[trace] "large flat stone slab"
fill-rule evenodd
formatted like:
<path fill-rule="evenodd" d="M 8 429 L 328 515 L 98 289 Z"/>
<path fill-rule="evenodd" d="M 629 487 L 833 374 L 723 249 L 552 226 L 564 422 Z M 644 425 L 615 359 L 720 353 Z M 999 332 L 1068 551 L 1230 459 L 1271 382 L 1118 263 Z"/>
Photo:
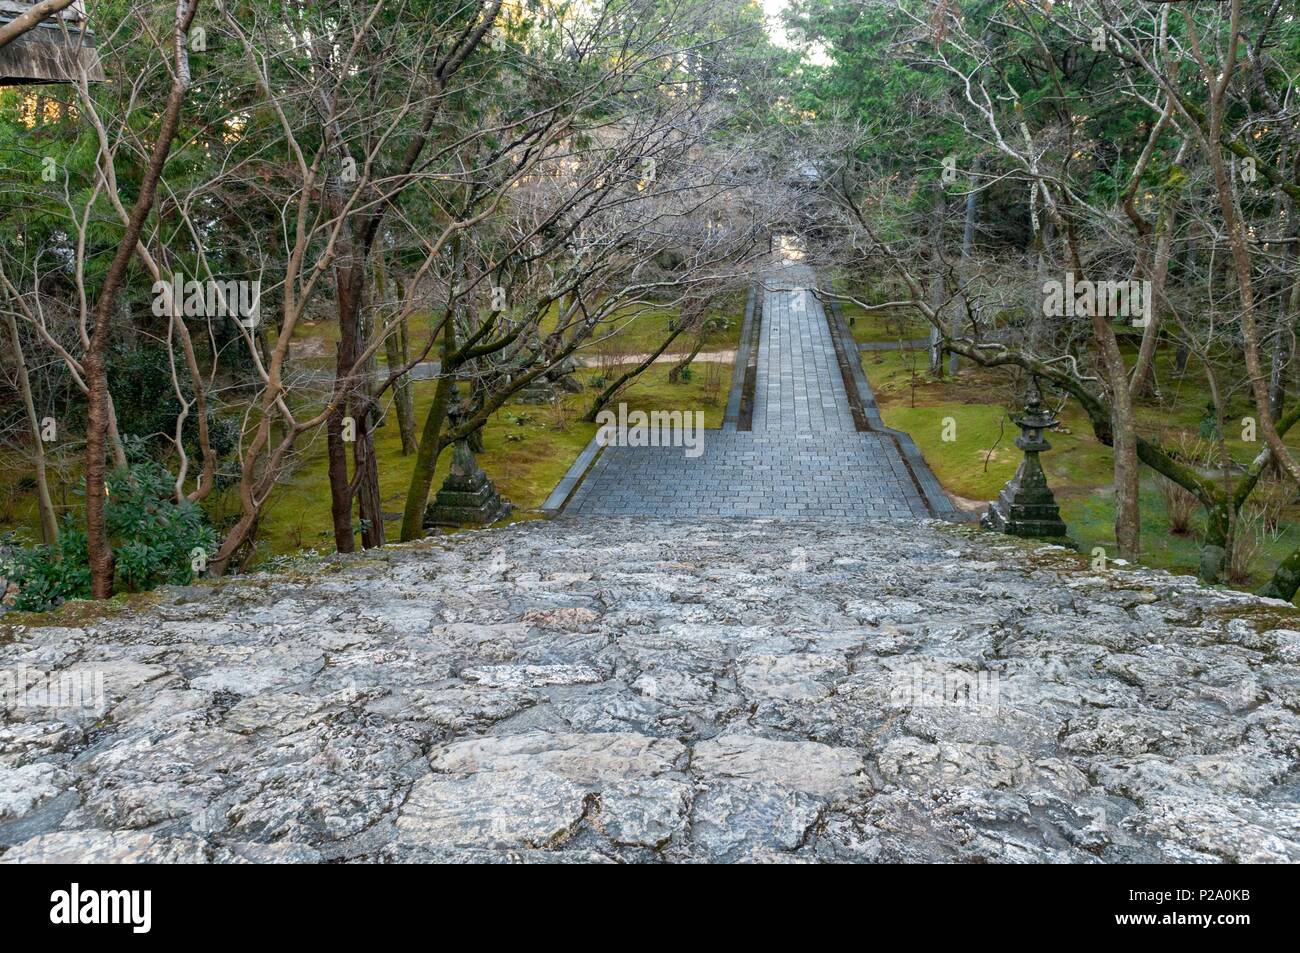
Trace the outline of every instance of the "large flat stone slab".
<path fill-rule="evenodd" d="M 774 740 L 750 735 L 730 734 L 703 741 L 694 748 L 692 771 L 704 777 L 718 777 L 759 782 L 822 797 L 847 796 L 865 790 L 867 782 L 863 774 L 865 764 L 860 754 L 847 748 L 837 748 L 815 742 Z"/>
<path fill-rule="evenodd" d="M 505 736 L 494 736 L 458 742 L 434 750 L 429 759 L 435 771 L 452 774 L 491 772 L 549 772 L 598 790 L 604 783 L 627 779 L 653 777 L 673 771 L 686 755 L 686 747 L 674 739 L 648 737 L 631 733 L 555 733 L 537 731 Z"/>
<path fill-rule="evenodd" d="M 601 519 L 534 522 L 330 560 L 315 573 L 241 579 L 193 592 L 161 592 L 158 604 L 71 628 L 0 626 L 0 671 L 104 682 L 105 717 L 47 699 L 0 707 L 0 861 L 13 862 L 719 861 L 1200 862 L 1300 862 L 1294 762 L 1300 743 L 1300 612 L 1244 594 L 1204 589 L 1192 579 L 1142 571 L 1097 572 L 1067 552 L 941 523 L 826 522 Z"/>

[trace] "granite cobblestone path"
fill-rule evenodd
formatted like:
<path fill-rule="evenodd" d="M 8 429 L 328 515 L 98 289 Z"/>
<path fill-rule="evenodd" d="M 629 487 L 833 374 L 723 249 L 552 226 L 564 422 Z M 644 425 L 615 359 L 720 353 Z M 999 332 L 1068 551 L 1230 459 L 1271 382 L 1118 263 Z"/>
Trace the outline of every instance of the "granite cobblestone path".
<path fill-rule="evenodd" d="M 569 516 L 648 516 L 676 519 L 708 517 L 822 519 L 914 519 L 931 513 L 895 442 L 885 433 L 857 431 L 824 308 L 812 291 L 817 282 L 811 267 L 792 263 L 764 275 L 752 431 L 710 430 L 705 433 L 702 455 L 688 458 L 683 447 L 606 447 L 564 511 Z M 740 353 L 735 373 L 744 374 L 745 354 Z"/>

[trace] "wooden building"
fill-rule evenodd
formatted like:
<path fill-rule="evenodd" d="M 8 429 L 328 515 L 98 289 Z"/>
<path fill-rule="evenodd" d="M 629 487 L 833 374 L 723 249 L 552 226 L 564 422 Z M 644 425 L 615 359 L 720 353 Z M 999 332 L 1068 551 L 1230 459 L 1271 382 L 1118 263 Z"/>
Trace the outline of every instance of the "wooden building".
<path fill-rule="evenodd" d="M 102 81 L 105 77 L 87 22 L 83 2 L 74 2 L 63 10 L 47 17 L 36 26 L 0 47 L 0 86 L 11 86 L 74 82 L 84 71 L 91 81 Z M 24 0 L 0 0 L 0 30 L 38 5 Z"/>

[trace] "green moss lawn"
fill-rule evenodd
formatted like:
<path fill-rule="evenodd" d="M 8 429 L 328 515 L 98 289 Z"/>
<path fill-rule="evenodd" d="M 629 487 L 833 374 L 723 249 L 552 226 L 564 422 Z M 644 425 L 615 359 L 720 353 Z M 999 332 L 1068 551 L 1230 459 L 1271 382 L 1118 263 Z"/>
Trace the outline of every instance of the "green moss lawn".
<path fill-rule="evenodd" d="M 580 394 L 565 394 L 553 405 L 508 404 L 493 415 L 484 431 L 484 451 L 478 459 L 503 496 L 515 504 L 514 520 L 537 518 L 539 508 L 597 429 L 581 420 L 602 388 L 598 369 L 584 367 L 576 376 L 585 386 Z M 333 550 L 324 432 L 299 443 L 293 465 L 263 512 L 254 563 L 306 549 Z M 688 379 L 674 384 L 667 380 L 672 361 L 653 365 L 617 397 L 632 409 L 703 410 L 707 428 L 720 428 L 731 378 L 731 364 L 693 363 Z M 15 532 L 29 540 L 39 540 L 39 522 L 30 473 L 21 455 L 0 455 L 0 532 Z M 384 512 L 395 516 L 401 513 L 415 456 L 402 457 L 395 413 L 390 412 L 375 436 Z M 651 308 L 626 311 L 609 324 L 617 342 L 614 358 L 649 352 L 663 340 L 675 311 Z M 338 326 L 330 320 L 299 324 L 295 331 L 293 359 L 297 368 L 332 368 Z M 703 351 L 735 349 L 738 341 L 745 300 L 743 292 L 720 297 L 710 309 L 715 320 L 706 336 Z M 55 500 L 77 509 L 80 501 L 71 488 L 80 479 L 79 453 L 69 448 L 64 481 L 55 480 Z M 234 515 L 239 507 L 234 491 L 215 493 L 205 504 L 215 523 Z M 413 383 L 417 433 L 434 395 L 435 381 Z M 434 477 L 434 492 L 445 478 L 451 455 L 444 453 Z M 671 351 L 688 352 L 692 340 L 683 335 Z M 386 521 L 390 537 L 397 535 L 401 520 Z M 595 357 L 600 344 L 581 353 Z M 610 373 L 627 369 L 625 365 L 611 368 Z"/>
<path fill-rule="evenodd" d="M 1006 374 L 982 370 L 963 360 L 956 380 L 935 380 L 927 377 L 925 351 L 863 352 L 861 359 L 887 425 L 910 434 L 948 493 L 972 501 L 990 501 L 1013 474 L 1022 456 L 1013 443 L 1019 431 L 1007 416 L 1020 410 Z M 1049 434 L 1053 449 L 1042 456 L 1043 465 L 1073 538 L 1087 551 L 1098 545 L 1114 552 L 1112 452 L 1095 438 L 1085 414 L 1071 401 L 1063 411 L 1060 430 Z M 1181 377 L 1174 372 L 1171 354 L 1163 354 L 1157 368 L 1164 404 L 1144 403 L 1138 410 L 1141 433 L 1168 446 L 1197 440 L 1208 399 L 1200 370 L 1194 362 Z M 1204 516 L 1198 509 L 1190 534 L 1179 536 L 1170 533 L 1168 516 L 1154 474 L 1144 469 L 1141 492 L 1143 564 L 1184 573 L 1195 573 Z M 1294 504 L 1285 508 L 1278 530 L 1262 542 L 1248 579 L 1239 582 L 1245 589 L 1265 582 L 1277 562 L 1300 543 L 1300 510 Z M 1240 418 L 1254 414 L 1245 397 L 1238 397 L 1222 426 L 1233 459 L 1245 465 L 1258 453 L 1261 443 L 1241 441 Z M 956 424 L 946 442 L 944 424 L 950 418 Z M 1300 447 L 1300 435 L 1292 434 L 1287 443 Z M 875 332 L 857 329 L 864 336 Z"/>

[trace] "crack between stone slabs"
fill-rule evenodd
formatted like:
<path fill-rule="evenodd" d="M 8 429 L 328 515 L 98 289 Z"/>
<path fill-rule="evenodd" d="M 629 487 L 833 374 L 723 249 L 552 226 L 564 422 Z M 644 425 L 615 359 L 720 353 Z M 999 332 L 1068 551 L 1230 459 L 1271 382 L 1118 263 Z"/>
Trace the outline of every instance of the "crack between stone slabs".
<path fill-rule="evenodd" d="M 593 791 L 583 795 L 583 810 L 572 824 L 543 843 L 527 845 L 532 849 L 548 851 L 557 851 L 577 836 L 584 822 L 612 844 L 613 840 L 603 833 L 591 819 L 593 806 L 598 814 L 600 805 L 599 792 Z"/>
<path fill-rule="evenodd" d="M 831 808 L 831 802 L 823 801 L 819 807 L 816 815 L 802 833 L 798 842 L 791 850 L 779 852 L 794 854 L 809 847 L 810 841 L 815 829 L 820 825 L 824 827 L 825 816 Z"/>

